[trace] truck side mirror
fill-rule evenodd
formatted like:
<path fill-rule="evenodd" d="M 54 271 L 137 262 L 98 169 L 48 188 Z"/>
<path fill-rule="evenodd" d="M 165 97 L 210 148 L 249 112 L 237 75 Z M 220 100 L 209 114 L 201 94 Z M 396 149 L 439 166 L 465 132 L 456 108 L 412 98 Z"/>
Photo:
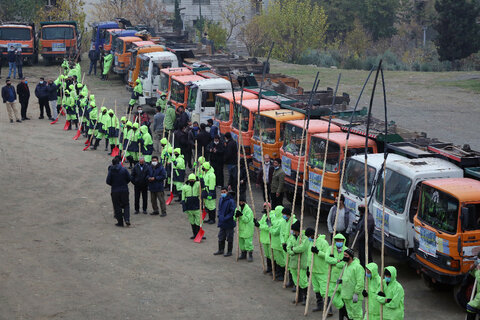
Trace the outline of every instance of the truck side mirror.
<path fill-rule="evenodd" d="M 461 210 L 461 218 L 460 216 L 461 222 L 461 226 L 462 230 L 466 230 L 470 225 L 470 212 L 469 208 L 465 207 L 462 207 Z"/>
<path fill-rule="evenodd" d="M 202 92 L 201 108 L 201 112 L 204 112 L 205 110 L 205 109 L 207 102 L 208 96 L 208 92 Z"/>

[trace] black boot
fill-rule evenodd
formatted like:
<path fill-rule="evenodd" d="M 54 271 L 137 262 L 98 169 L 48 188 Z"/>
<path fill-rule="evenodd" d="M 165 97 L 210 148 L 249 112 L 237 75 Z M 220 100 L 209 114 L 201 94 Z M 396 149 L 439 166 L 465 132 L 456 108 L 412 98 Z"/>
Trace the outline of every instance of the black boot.
<path fill-rule="evenodd" d="M 323 311 L 323 298 L 320 293 L 316 293 L 316 307 L 311 311 L 314 312 Z"/>
<path fill-rule="evenodd" d="M 286 287 L 289 288 L 294 287 L 294 283 L 292 274 L 289 272 L 288 271 L 289 280 Z"/>
<path fill-rule="evenodd" d="M 275 269 L 276 276 L 276 280 L 279 281 L 284 281 L 284 274 L 285 270 L 284 267 L 280 267 L 279 265 L 275 263 L 276 271 Z"/>
<path fill-rule="evenodd" d="M 117 219 L 117 224 L 115 224 L 115 226 L 122 227 L 124 226 L 123 219 Z"/>
<path fill-rule="evenodd" d="M 115 147 L 115 145 L 110 145 L 110 153 L 109 151 L 108 155 L 111 155 L 113 151 L 113 150 Z"/>
<path fill-rule="evenodd" d="M 72 130 L 72 122 L 74 120 L 71 120 L 70 122 L 69 120 L 68 130 Z"/>
<path fill-rule="evenodd" d="M 224 253 L 225 245 L 225 241 L 219 241 L 218 244 L 218 251 L 212 254 L 215 255 L 223 255 Z"/>
<path fill-rule="evenodd" d="M 78 120 L 74 120 L 75 128 L 77 131 L 78 129 Z"/>
<path fill-rule="evenodd" d="M 227 257 L 232 256 L 233 242 L 234 241 L 228 241 L 228 246 L 227 251 L 224 255 L 224 257 Z"/>
<path fill-rule="evenodd" d="M 476 315 L 475 313 L 467 312 L 467 315 L 466 320 L 476 320 Z"/>
<path fill-rule="evenodd" d="M 212 210 L 208 210 L 208 213 L 209 217 L 208 222 L 205 223 L 211 224 L 215 224 L 215 222 L 216 210 L 214 209 Z"/>
<path fill-rule="evenodd" d="M 94 148 L 92 149 L 97 150 L 98 145 L 99 147 L 100 140 L 96 138 L 95 137 L 95 141 Z"/>
<path fill-rule="evenodd" d="M 241 253 L 241 257 L 240 255 L 239 260 L 243 260 L 246 259 L 247 255 L 247 252 L 242 250 Z"/>
<path fill-rule="evenodd" d="M 253 252 L 251 251 L 248 252 L 248 257 L 247 261 L 249 262 L 253 262 Z"/>
<path fill-rule="evenodd" d="M 196 235 L 196 225 L 192 224 L 191 225 L 193 236 L 189 238 L 191 239 L 194 239 Z"/>
<path fill-rule="evenodd" d="M 265 273 L 270 274 L 272 273 L 272 268 L 271 259 L 267 258 L 266 257 L 267 269 Z"/>
<path fill-rule="evenodd" d="M 299 301 L 300 303 L 300 300 L 302 305 L 306 305 L 307 292 L 307 288 L 300 288 L 300 294 Z"/>

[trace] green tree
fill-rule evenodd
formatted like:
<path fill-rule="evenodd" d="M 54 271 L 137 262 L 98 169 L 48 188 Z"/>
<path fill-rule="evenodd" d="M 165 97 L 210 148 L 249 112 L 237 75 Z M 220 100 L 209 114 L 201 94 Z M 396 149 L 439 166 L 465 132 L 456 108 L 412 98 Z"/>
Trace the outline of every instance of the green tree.
<path fill-rule="evenodd" d="M 388 38 L 395 34 L 396 32 L 394 25 L 396 21 L 397 10 L 399 6 L 399 0 L 365 0 L 360 12 L 361 21 L 363 25 L 371 35 L 374 41 L 375 41 L 381 38 Z"/>
<path fill-rule="evenodd" d="M 178 32 L 182 31 L 183 27 L 183 22 L 180 14 L 179 1 L 180 0 L 175 0 L 174 9 L 174 13 L 173 30 L 177 32 Z"/>
<path fill-rule="evenodd" d="M 437 0 L 435 4 L 435 8 L 438 13 L 438 18 L 434 28 L 439 34 L 436 40 L 437 49 L 440 61 L 452 61 L 465 58 L 479 50 L 480 46 L 480 26 L 475 22 L 480 12 L 480 8 L 475 1 L 472 2 L 464 0 Z"/>
<path fill-rule="evenodd" d="M 0 21 L 11 21 L 26 22 L 30 22 L 35 20 L 36 13 L 45 5 L 45 1 L 39 0 L 18 0 L 12 1 L 0 0 Z"/>
<path fill-rule="evenodd" d="M 327 33 L 327 40 L 329 43 L 338 39 L 342 40 L 348 32 L 352 31 L 354 27 L 354 21 L 359 9 L 363 3 L 363 0 L 314 0 L 314 2 L 323 7 L 327 16 L 327 22 L 328 26 Z"/>
<path fill-rule="evenodd" d="M 324 43 L 327 29 L 327 17 L 322 7 L 312 3 L 308 0 L 274 0 L 269 4 L 268 11 L 260 16 L 268 39 L 275 42 L 275 47 L 272 56 L 286 62 L 297 62 L 303 52 L 308 49 L 324 47 Z"/>
<path fill-rule="evenodd" d="M 207 32 L 209 40 L 213 40 L 216 48 L 223 48 L 226 46 L 227 38 L 227 30 L 223 28 L 220 22 L 208 21 L 207 22 Z"/>

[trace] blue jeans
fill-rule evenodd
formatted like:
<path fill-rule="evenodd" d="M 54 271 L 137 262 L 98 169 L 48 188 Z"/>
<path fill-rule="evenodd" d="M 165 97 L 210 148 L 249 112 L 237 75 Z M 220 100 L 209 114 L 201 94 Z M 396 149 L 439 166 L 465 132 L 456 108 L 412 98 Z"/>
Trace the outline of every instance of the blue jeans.
<path fill-rule="evenodd" d="M 10 78 L 12 71 L 13 69 L 14 77 L 15 79 L 16 75 L 16 63 L 14 62 L 9 62 L 9 69 L 8 78 Z"/>
<path fill-rule="evenodd" d="M 90 75 L 92 71 L 92 69 L 94 70 L 94 74 L 96 75 L 97 69 L 97 61 L 92 61 L 91 59 L 90 63 L 89 72 L 88 74 Z"/>

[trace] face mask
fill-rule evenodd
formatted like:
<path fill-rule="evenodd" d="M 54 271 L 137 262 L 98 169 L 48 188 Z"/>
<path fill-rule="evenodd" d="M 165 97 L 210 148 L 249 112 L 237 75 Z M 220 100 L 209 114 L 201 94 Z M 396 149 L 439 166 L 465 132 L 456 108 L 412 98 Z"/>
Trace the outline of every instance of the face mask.
<path fill-rule="evenodd" d="M 29 83 L 27 82 L 29 81 L 25 80 L 25 84 Z"/>
<path fill-rule="evenodd" d="M 7 83 L 7 86 L 11 86 L 11 83 Z"/>
<path fill-rule="evenodd" d="M 218 145 L 219 141 L 214 141 L 214 144 L 217 145 Z"/>
<path fill-rule="evenodd" d="M 343 242 L 337 242 L 335 243 L 337 248 L 342 248 L 343 246 Z"/>
<path fill-rule="evenodd" d="M 345 262 L 349 262 L 350 258 L 348 257 L 343 257 L 342 261 L 343 260 Z"/>
<path fill-rule="evenodd" d="M 294 235 L 294 231 L 292 230 L 290 230 L 290 234 L 293 235 Z"/>
<path fill-rule="evenodd" d="M 142 113 L 144 111 L 142 110 L 138 110 L 138 113 Z"/>
<path fill-rule="evenodd" d="M 159 163 L 156 161 L 152 161 L 152 165 L 155 166 Z"/>
<path fill-rule="evenodd" d="M 313 238 L 309 238 L 307 239 L 311 242 L 313 242 L 314 239 Z"/>
<path fill-rule="evenodd" d="M 223 198 L 224 198 L 228 195 L 226 193 L 222 193 L 221 196 Z"/>
<path fill-rule="evenodd" d="M 391 279 L 391 277 L 385 277 L 385 281 L 388 283 L 390 283 Z"/>
<path fill-rule="evenodd" d="M 289 220 L 288 219 L 286 215 L 282 215 L 282 216 L 285 220 Z"/>
<path fill-rule="evenodd" d="M 369 279 L 371 279 L 372 275 L 368 273 L 366 273 L 366 277 Z"/>
<path fill-rule="evenodd" d="M 267 161 L 263 163 L 266 165 L 269 165 L 270 162 Z"/>
<path fill-rule="evenodd" d="M 279 166 L 275 166 L 275 168 L 274 166 L 275 170 L 279 169 Z"/>
<path fill-rule="evenodd" d="M 45 82 L 43 81 L 39 81 L 39 84 L 43 84 Z"/>

